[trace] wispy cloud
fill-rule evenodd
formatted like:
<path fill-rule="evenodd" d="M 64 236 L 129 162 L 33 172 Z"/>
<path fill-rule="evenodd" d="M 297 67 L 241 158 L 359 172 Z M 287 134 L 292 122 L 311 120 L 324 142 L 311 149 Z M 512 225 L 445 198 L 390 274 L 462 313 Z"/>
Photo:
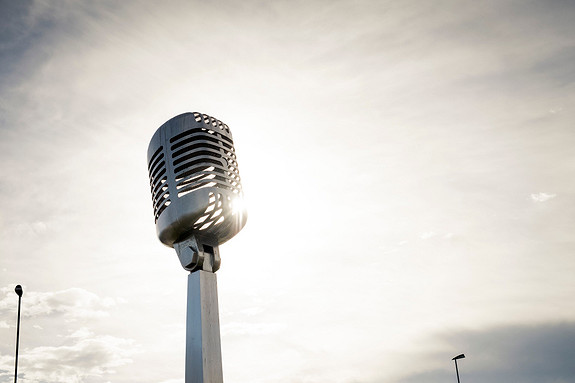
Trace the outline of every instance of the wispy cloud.
<path fill-rule="evenodd" d="M 532 201 L 537 202 L 545 202 L 556 197 L 558 195 L 550 193 L 541 192 L 539 193 L 535 193 L 530 195 Z"/>
<path fill-rule="evenodd" d="M 30 291 L 24 286 L 24 304 L 23 317 L 42 324 L 28 323 L 26 340 L 21 346 L 19 361 L 21 378 L 36 383 L 80 383 L 103 379 L 110 376 L 119 368 L 132 362 L 132 356 L 140 352 L 140 348 L 134 340 L 103 333 L 101 329 L 103 319 L 110 315 L 110 310 L 116 306 L 118 299 L 106 298 L 80 288 L 73 288 L 51 292 L 38 292 Z M 0 289 L 3 296 L 0 302 L 0 316 L 13 316 L 17 306 L 13 286 Z M 13 378 L 11 368 L 14 364 L 13 356 L 6 353 L 4 346 L 0 351 L 0 382 L 7 382 Z M 0 328 L 8 328 L 8 323 L 0 322 Z M 39 339 L 34 339 L 31 334 L 35 335 Z M 67 325 L 54 325 L 59 323 Z M 43 330 L 48 327 L 50 331 Z"/>
<path fill-rule="evenodd" d="M 110 298 L 102 298 L 95 294 L 84 289 L 78 288 L 71 288 L 69 289 L 52 292 L 25 292 L 26 308 L 21 315 L 28 317 L 33 317 L 37 318 L 41 316 L 62 315 L 66 321 L 72 321 L 80 319 L 104 317 L 109 315 L 108 309 L 116 305 L 116 299 Z M 4 296 L 0 301 L 0 315 L 10 312 L 15 312 L 17 308 L 14 297 L 13 287 L 3 287 L 0 291 Z"/>
<path fill-rule="evenodd" d="M 132 340 L 103 335 L 97 335 L 86 329 L 80 329 L 65 337 L 61 345 L 57 346 L 44 346 L 27 349 L 20 354 L 19 361 L 20 371 L 19 376 L 27 381 L 36 383 L 82 383 L 97 378 L 103 379 L 113 374 L 116 368 L 123 366 L 132 362 L 131 357 L 141 351 Z M 1 356 L 0 361 L 0 371 L 11 371 L 14 363 L 13 356 Z M 13 376 L 7 372 L 0 372 L 0 382 L 8 382 Z"/>
<path fill-rule="evenodd" d="M 433 231 L 428 231 L 426 232 L 425 232 L 420 235 L 420 239 L 425 240 L 432 238 L 438 235 Z"/>
<path fill-rule="evenodd" d="M 277 333 L 285 329 L 287 324 L 281 323 L 268 323 L 246 322 L 232 322 L 222 326 L 221 331 L 223 335 L 267 335 Z"/>

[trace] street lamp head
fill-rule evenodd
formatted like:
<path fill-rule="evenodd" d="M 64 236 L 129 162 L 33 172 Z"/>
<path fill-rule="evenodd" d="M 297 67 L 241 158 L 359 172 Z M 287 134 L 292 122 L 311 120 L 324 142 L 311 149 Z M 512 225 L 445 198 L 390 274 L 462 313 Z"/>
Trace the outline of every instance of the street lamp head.
<path fill-rule="evenodd" d="M 17 285 L 15 288 L 16 295 L 17 294 L 20 298 L 23 294 L 23 290 L 21 285 Z"/>
<path fill-rule="evenodd" d="M 461 355 L 458 355 L 451 359 L 454 360 L 465 358 L 465 355 L 463 354 L 459 354 Z"/>

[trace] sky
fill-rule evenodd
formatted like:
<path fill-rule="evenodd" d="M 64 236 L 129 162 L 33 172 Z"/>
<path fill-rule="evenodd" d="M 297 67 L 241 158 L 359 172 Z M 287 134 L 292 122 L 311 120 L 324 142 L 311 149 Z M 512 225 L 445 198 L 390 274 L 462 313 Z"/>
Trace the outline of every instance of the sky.
<path fill-rule="evenodd" d="M 340 0 L 146 1 L 0 0 L 0 383 L 13 381 L 17 302 L 14 285 L 23 285 L 19 380 L 32 383 L 184 383 L 186 276 L 174 252 L 156 238 L 146 159 L 148 143 L 159 125 L 183 112 L 202 112 L 228 123 L 233 135 L 249 217 L 244 230 L 220 248 L 222 267 L 217 271 L 224 380 L 228 383 L 456 383 L 452 357 L 465 352 L 458 364 L 462 383 L 570 383 L 575 381 L 575 256 L 575 128 L 575 4 L 571 1 Z"/>

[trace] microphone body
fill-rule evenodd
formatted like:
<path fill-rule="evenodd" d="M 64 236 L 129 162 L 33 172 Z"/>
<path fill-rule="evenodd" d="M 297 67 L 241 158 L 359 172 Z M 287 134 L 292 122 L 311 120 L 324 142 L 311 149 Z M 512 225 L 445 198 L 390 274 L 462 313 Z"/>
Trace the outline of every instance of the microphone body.
<path fill-rule="evenodd" d="M 177 243 L 193 237 L 203 244 L 214 247 L 227 241 L 240 231 L 246 223 L 247 216 L 243 203 L 243 194 L 232 135 L 228 126 L 215 118 L 199 113 L 184 113 L 169 120 L 156 131 L 148 147 L 148 166 L 157 234 L 161 242 L 173 248 Z"/>

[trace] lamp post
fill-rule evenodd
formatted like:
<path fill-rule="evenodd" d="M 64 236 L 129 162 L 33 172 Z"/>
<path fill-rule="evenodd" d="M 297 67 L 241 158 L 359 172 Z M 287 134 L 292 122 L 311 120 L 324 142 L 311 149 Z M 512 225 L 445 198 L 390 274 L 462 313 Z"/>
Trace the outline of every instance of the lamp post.
<path fill-rule="evenodd" d="M 458 371 L 457 360 L 465 358 L 465 355 L 463 354 L 459 354 L 461 355 L 458 355 L 451 359 L 455 362 L 456 373 L 458 382 L 459 383 L 460 383 L 460 380 Z"/>
<path fill-rule="evenodd" d="M 23 290 L 20 284 L 15 287 L 15 291 L 19 298 L 18 301 L 18 305 L 17 326 L 16 347 L 15 358 L 15 366 L 14 383 L 18 382 L 17 381 L 18 359 L 19 338 L 20 324 L 21 301 L 21 298 L 23 294 Z"/>

